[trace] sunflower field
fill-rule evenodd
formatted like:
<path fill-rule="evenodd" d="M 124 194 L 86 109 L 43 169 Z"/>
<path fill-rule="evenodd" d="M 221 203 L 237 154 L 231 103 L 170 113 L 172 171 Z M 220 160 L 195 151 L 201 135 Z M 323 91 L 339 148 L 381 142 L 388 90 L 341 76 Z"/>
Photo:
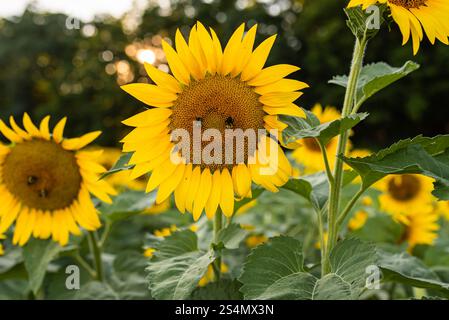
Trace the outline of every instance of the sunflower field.
<path fill-rule="evenodd" d="M 449 124 L 448 119 L 449 3 L 444 0 L 384 0 L 312 1 L 289 0 L 249 1 L 188 0 L 167 2 L 149 1 L 144 12 L 128 12 L 118 21 L 111 17 L 98 17 L 73 28 L 64 14 L 42 13 L 29 6 L 20 18 L 0 20 L 0 83 L 0 300 L 434 300 L 449 299 Z"/>

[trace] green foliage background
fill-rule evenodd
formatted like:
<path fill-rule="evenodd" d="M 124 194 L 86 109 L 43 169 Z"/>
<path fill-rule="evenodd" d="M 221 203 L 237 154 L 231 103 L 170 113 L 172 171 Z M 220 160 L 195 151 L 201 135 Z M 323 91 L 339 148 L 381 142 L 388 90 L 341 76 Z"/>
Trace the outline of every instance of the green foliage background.
<path fill-rule="evenodd" d="M 120 90 L 115 75 L 108 75 L 105 71 L 106 62 L 101 59 L 102 51 L 109 50 L 113 52 L 115 61 L 128 59 L 137 78 L 145 75 L 142 66 L 127 57 L 124 50 L 128 43 L 157 34 L 173 38 L 176 28 L 180 26 L 184 32 L 197 20 L 216 29 L 223 43 L 241 22 L 259 23 L 258 41 L 270 34 L 280 33 L 268 64 L 281 63 L 296 64 L 303 69 L 294 76 L 312 85 L 298 102 L 302 107 L 309 108 L 316 102 L 334 105 L 342 100 L 343 89 L 326 83 L 334 75 L 347 73 L 353 39 L 345 24 L 345 16 L 342 8 L 348 2 L 344 0 L 286 0 L 258 2 L 254 1 L 224 1 L 181 0 L 173 1 L 171 15 L 161 16 L 158 6 L 150 6 L 143 15 L 142 22 L 133 33 L 124 33 L 121 21 L 108 17 L 99 17 L 93 22 L 97 31 L 93 37 L 86 37 L 78 30 L 69 30 L 65 27 L 66 15 L 37 13 L 30 6 L 23 16 L 0 21 L 0 117 L 4 119 L 11 114 L 20 115 L 25 111 L 30 112 L 36 120 L 48 114 L 58 117 L 69 116 L 68 134 L 79 134 L 89 130 L 104 130 L 100 143 L 106 145 L 115 145 L 125 133 L 126 129 L 119 122 L 144 106 Z M 411 44 L 401 47 L 401 36 L 397 26 L 391 22 L 392 33 L 384 26 L 379 35 L 369 45 L 369 52 L 366 58 L 367 63 L 382 60 L 393 66 L 400 66 L 407 60 L 412 59 L 422 65 L 421 70 L 402 80 L 392 89 L 385 90 L 365 104 L 365 110 L 371 114 L 365 125 L 357 129 L 356 146 L 376 149 L 398 139 L 413 136 L 422 133 L 428 136 L 449 132 L 449 109 L 446 104 L 449 99 L 449 50 L 442 44 L 431 46 L 426 39 L 417 57 L 412 56 Z"/>

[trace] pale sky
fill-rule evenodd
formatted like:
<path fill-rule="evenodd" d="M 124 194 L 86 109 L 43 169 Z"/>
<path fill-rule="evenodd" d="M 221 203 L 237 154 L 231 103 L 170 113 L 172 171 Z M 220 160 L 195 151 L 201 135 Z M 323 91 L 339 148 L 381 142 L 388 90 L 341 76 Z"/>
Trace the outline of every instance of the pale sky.
<path fill-rule="evenodd" d="M 138 7 L 144 6 L 149 1 L 145 0 L 66 0 L 35 0 L 34 2 L 36 5 L 39 11 L 64 13 L 82 20 L 87 21 L 91 20 L 96 14 L 109 14 L 115 17 L 120 17 L 124 13 L 130 10 L 134 1 L 140 6 Z M 21 15 L 28 4 L 34 1 L 31 0 L 0 0 L 0 17 L 9 17 L 15 15 Z"/>

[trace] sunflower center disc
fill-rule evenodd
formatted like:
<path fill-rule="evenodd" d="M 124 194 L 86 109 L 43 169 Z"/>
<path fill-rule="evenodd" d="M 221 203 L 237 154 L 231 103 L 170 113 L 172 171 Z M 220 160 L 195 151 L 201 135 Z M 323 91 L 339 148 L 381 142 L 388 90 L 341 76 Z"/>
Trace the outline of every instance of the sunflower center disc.
<path fill-rule="evenodd" d="M 420 181 L 416 177 L 408 175 L 404 175 L 390 180 L 388 184 L 388 190 L 392 197 L 398 200 L 402 201 L 406 201 L 412 199 L 419 193 L 420 189 Z"/>
<path fill-rule="evenodd" d="M 72 204 L 78 195 L 81 183 L 81 177 L 77 163 L 75 158 L 73 152 L 67 151 L 57 144 L 49 141 L 41 140 L 31 140 L 16 145 L 5 159 L 3 166 L 3 180 L 8 190 L 22 203 L 30 208 L 42 210 L 55 210 L 62 209 Z"/>
<path fill-rule="evenodd" d="M 240 129 L 244 132 L 248 129 L 252 129 L 257 136 L 257 129 L 264 129 L 264 115 L 263 106 L 259 101 L 259 95 L 249 86 L 238 79 L 225 76 L 214 75 L 216 76 L 207 76 L 204 80 L 193 82 L 187 87 L 183 91 L 179 96 L 173 107 L 173 113 L 170 126 L 170 130 L 183 129 L 187 130 L 191 138 L 191 160 L 193 157 L 193 129 L 194 125 L 201 125 L 201 133 L 208 129 L 216 129 L 220 132 L 222 139 L 222 159 L 221 164 L 208 164 L 201 162 L 202 167 L 208 167 L 212 169 L 232 166 L 229 161 L 225 161 L 226 149 L 228 153 L 236 152 L 236 145 L 232 146 L 228 146 L 225 142 L 225 129 Z M 257 147 L 248 145 L 248 141 L 245 137 L 244 152 L 245 163 L 249 154 Z M 202 151 L 206 145 L 211 143 L 214 139 L 207 141 L 201 141 Z"/>
<path fill-rule="evenodd" d="M 425 5 L 427 1 L 428 0 L 389 0 L 390 3 L 403 7 L 408 9 L 413 8 L 418 8 Z"/>

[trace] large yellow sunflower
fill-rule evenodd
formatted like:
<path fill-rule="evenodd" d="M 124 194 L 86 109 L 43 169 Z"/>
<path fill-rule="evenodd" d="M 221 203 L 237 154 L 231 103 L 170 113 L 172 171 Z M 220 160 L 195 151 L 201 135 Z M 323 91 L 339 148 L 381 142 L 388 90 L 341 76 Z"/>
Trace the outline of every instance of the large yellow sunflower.
<path fill-rule="evenodd" d="M 257 145 L 253 150 L 245 143 L 244 158 L 239 161 L 227 161 L 221 156 L 218 162 L 192 161 L 209 147 L 202 141 L 196 141 L 193 132 L 199 126 L 202 134 L 208 129 L 216 129 L 223 137 L 226 129 L 242 130 L 276 129 L 280 131 L 287 126 L 278 120 L 278 114 L 303 116 L 302 111 L 293 103 L 302 93 L 298 91 L 308 86 L 302 82 L 283 78 L 300 68 L 285 64 L 263 68 L 276 36 L 271 36 L 253 50 L 257 25 L 245 33 L 244 23 L 234 32 L 224 50 L 213 29 L 208 30 L 199 22 L 191 29 L 188 44 L 178 29 L 175 36 L 176 51 L 164 40 L 162 45 L 173 76 L 161 71 L 149 64 L 144 65 L 154 84 L 131 84 L 121 87 L 128 93 L 148 105 L 153 107 L 124 121 L 124 124 L 136 128 L 123 139 L 123 152 L 134 152 L 129 164 L 135 165 L 130 176 L 137 178 L 145 173 L 152 172 L 146 188 L 148 192 L 158 188 L 156 203 L 161 203 L 174 192 L 176 205 L 181 212 L 192 212 L 196 221 L 204 210 L 209 218 L 213 217 L 219 205 L 226 217 L 232 215 L 234 210 L 234 197 L 246 197 L 251 195 L 251 182 L 256 183 L 275 193 L 291 176 L 291 165 L 274 137 L 258 134 Z M 193 146 L 191 155 L 183 155 L 181 162 L 171 161 L 175 144 L 171 139 L 172 132 L 179 129 L 187 132 Z M 240 151 L 225 144 L 223 154 Z M 272 169 L 272 174 L 266 174 L 263 169 Z M 276 157 L 269 150 L 274 150 Z"/>
<path fill-rule="evenodd" d="M 413 51 L 415 55 L 418 52 L 420 44 L 424 37 L 424 31 L 432 44 L 434 44 L 436 39 L 447 45 L 449 44 L 448 38 L 449 34 L 449 2 L 446 0 L 351 0 L 347 7 L 352 7 L 362 5 L 364 9 L 377 3 L 386 3 L 390 9 L 393 18 L 398 25 L 403 36 L 403 46 L 409 41 L 411 34 L 413 45 Z"/>
<path fill-rule="evenodd" d="M 427 211 L 432 207 L 432 203 L 434 199 L 431 193 L 433 189 L 433 184 L 432 179 L 421 175 L 407 174 L 403 175 L 390 175 L 378 182 L 375 186 L 384 192 L 379 197 L 380 206 L 382 210 L 392 214 L 394 219 L 401 222 L 406 223 L 408 222 L 408 216 L 416 212 Z"/>
<path fill-rule="evenodd" d="M 31 236 L 42 239 L 51 237 L 62 245 L 68 244 L 69 234 L 80 235 L 80 226 L 88 230 L 94 230 L 100 227 L 100 221 L 96 210 L 91 200 L 90 193 L 105 202 L 111 202 L 110 195 L 115 195 L 115 190 L 104 181 L 99 179 L 99 174 L 105 171 L 105 168 L 98 164 L 96 160 L 102 151 L 88 152 L 79 150 L 97 138 L 101 132 L 97 131 L 86 134 L 78 138 L 68 139 L 63 138 L 63 132 L 66 122 L 66 117 L 59 121 L 51 134 L 49 127 L 50 116 L 45 117 L 40 124 L 39 128 L 34 125 L 26 112 L 23 117 L 24 130 L 18 126 L 13 117 L 9 118 L 11 129 L 0 119 L 0 131 L 12 144 L 8 146 L 0 145 L 0 201 L 2 205 L 0 209 L 0 234 L 4 233 L 15 221 L 13 244 L 24 245 Z"/>
<path fill-rule="evenodd" d="M 304 165 L 304 173 L 312 173 L 324 170 L 325 166 L 322 153 L 319 145 L 314 138 L 307 138 L 296 141 L 301 145 L 293 151 L 292 156 L 298 163 Z M 322 123 L 333 121 L 339 119 L 341 116 L 339 112 L 336 108 L 329 106 L 323 108 L 320 104 L 316 104 L 311 111 L 320 121 Z M 338 137 L 334 137 L 326 146 L 326 151 L 328 156 L 330 167 L 333 168 L 335 161 L 335 156 L 338 145 Z"/>
<path fill-rule="evenodd" d="M 404 232 L 401 241 L 406 241 L 409 247 L 408 248 L 410 252 L 415 246 L 419 244 L 428 245 L 432 245 L 438 236 L 438 231 L 440 227 L 438 223 L 439 215 L 433 208 L 430 207 L 421 211 L 415 211 L 407 214 L 407 222 L 404 226 Z"/>

